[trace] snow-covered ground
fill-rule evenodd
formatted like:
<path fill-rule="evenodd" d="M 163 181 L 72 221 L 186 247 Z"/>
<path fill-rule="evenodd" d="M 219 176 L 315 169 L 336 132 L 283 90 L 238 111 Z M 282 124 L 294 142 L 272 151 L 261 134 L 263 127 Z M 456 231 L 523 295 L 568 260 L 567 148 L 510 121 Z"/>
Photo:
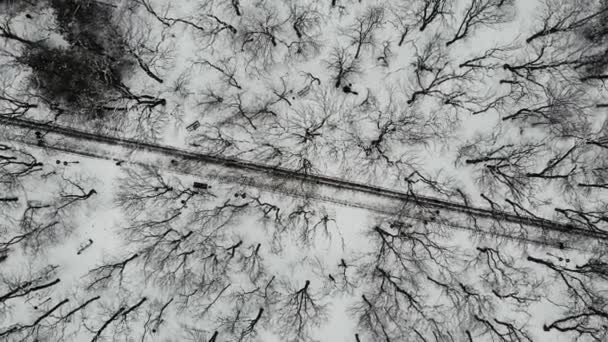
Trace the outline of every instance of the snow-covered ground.
<path fill-rule="evenodd" d="M 547 0 L 278 1 L 54 0 L 0 0 L 0 115 L 58 124 L 105 135 L 157 143 L 191 151 L 316 174 L 520 214 L 552 218 L 596 232 L 608 230 L 608 152 L 605 90 L 606 18 L 603 1 Z M 66 138 L 58 134 L 5 127 L 0 129 L 0 341 L 605 341 L 608 337 L 607 271 L 604 242 L 571 235 L 541 236 L 552 245 L 537 244 L 478 232 L 512 230 L 539 237 L 536 229 L 404 203 L 288 180 L 231 171 L 203 162 L 180 165 L 170 157 Z M 79 152 L 59 151 L 59 145 Z"/>

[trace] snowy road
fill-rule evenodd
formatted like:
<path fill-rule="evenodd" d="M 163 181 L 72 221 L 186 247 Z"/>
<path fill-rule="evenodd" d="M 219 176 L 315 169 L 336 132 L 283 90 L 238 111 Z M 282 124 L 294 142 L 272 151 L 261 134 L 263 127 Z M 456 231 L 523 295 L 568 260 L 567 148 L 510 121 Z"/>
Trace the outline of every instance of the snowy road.
<path fill-rule="evenodd" d="M 295 197 L 304 197 L 367 210 L 382 214 L 407 216 L 421 221 L 432 220 L 444 221 L 450 227 L 476 231 L 495 236 L 502 236 L 512 239 L 526 240 L 566 248 L 588 248 L 589 241 L 608 242 L 608 234 L 536 217 L 468 206 L 458 203 L 430 197 L 405 193 L 392 190 L 320 175 L 303 174 L 292 170 L 244 161 L 203 154 L 167 146 L 82 131 L 19 118 L 0 117 L 0 131 L 4 139 L 85 156 L 138 164 L 153 165 L 173 172 L 205 178 L 213 178 L 225 183 L 236 183 L 246 186 Z"/>

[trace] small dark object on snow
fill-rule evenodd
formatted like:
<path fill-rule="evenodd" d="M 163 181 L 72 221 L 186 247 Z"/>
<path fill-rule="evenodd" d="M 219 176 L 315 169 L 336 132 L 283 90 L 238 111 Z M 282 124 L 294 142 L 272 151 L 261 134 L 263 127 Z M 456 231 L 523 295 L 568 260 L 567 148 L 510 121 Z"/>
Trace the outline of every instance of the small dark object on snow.
<path fill-rule="evenodd" d="M 5 250 L 0 250 L 0 263 L 2 263 L 4 261 L 8 258 L 8 249 L 3 249 Z"/>
<path fill-rule="evenodd" d="M 19 200 L 19 198 L 17 197 L 0 197 L 0 202 L 18 202 Z M 0 249 L 0 254 L 1 256 L 2 252 Z"/>
<path fill-rule="evenodd" d="M 169 162 L 173 165 L 176 165 L 178 162 L 175 160 L 173 159 Z"/>
<path fill-rule="evenodd" d="M 389 227 L 392 228 L 402 229 L 407 228 L 411 228 L 411 225 L 400 221 L 392 221 L 391 223 L 390 221 Z"/>
<path fill-rule="evenodd" d="M 93 243 L 93 240 L 89 238 L 87 242 L 86 243 L 81 245 L 77 252 L 77 255 L 79 255 L 85 250 L 90 247 Z"/>
<path fill-rule="evenodd" d="M 348 94 L 349 93 L 356 95 L 358 95 L 358 92 L 352 90 L 352 84 L 348 84 L 350 85 L 346 85 L 342 88 L 343 92 Z"/>
<path fill-rule="evenodd" d="M 194 188 L 197 189 L 201 189 L 206 190 L 211 188 L 211 186 L 206 183 L 194 182 L 193 185 Z"/>
<path fill-rule="evenodd" d="M 26 14 L 26 18 L 31 19 L 32 19 L 32 16 L 30 14 Z"/>
<path fill-rule="evenodd" d="M 200 124 L 198 120 L 196 121 L 193 122 L 193 123 L 186 127 L 186 130 L 189 131 L 193 131 L 199 128 L 200 126 Z"/>
<path fill-rule="evenodd" d="M 56 160 L 56 164 L 58 165 L 62 163 L 65 167 L 66 166 L 69 164 L 79 164 L 79 161 L 69 161 L 71 162 L 65 161 L 61 162 L 60 160 Z"/>

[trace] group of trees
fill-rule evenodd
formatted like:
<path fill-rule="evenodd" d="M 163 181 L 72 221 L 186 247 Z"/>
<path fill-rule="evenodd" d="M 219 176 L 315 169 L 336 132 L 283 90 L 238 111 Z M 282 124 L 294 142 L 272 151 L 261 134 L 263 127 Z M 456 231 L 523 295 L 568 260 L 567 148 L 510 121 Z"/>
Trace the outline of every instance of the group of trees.
<path fill-rule="evenodd" d="M 90 124 L 100 120 L 107 128 L 128 127 L 140 136 L 151 137 L 157 136 L 158 124 L 167 116 L 166 99 L 156 94 L 138 90 L 129 84 L 128 79 L 138 68 L 150 79 L 157 83 L 163 83 L 158 71 L 167 66 L 171 58 L 163 41 L 136 26 L 138 22 L 128 8 L 121 11 L 122 15 L 117 16 L 118 6 L 100 1 L 52 0 L 33 4 L 26 1 L 12 2 L 2 4 L 6 14 L 1 25 L 1 36 L 9 45 L 3 52 L 3 59 L 14 68 L 3 72 L 5 100 L 14 111 L 6 111 L 4 115 L 24 115 L 29 109 L 45 107 L 55 120 L 70 123 L 77 122 Z M 28 30 L 20 32 L 16 30 L 17 26 L 38 27 L 33 32 Z M 22 74 L 27 68 L 28 74 Z"/>
<path fill-rule="evenodd" d="M 543 248 L 529 248 L 521 255 L 522 244 L 481 237 L 478 244 L 464 244 L 458 241 L 471 235 L 453 229 L 450 216 L 410 203 L 389 217 L 373 217 L 368 224 L 345 227 L 328 207 L 305 199 L 286 204 L 275 196 L 239 186 L 200 189 L 188 185 L 190 180 L 149 167 L 127 166 L 117 183 L 114 200 L 127 219 L 117 235 L 127 247 L 94 262 L 76 283 L 64 284 L 62 269 L 54 264 L 24 272 L 8 273 L 2 279 L 3 316 L 11 323 L 0 331 L 8 341 L 23 339 L 92 340 L 134 338 L 147 340 L 162 336 L 195 341 L 256 341 L 270 332 L 288 341 L 323 340 L 324 323 L 337 315 L 353 320 L 353 341 L 410 339 L 448 341 L 533 341 L 543 332 L 561 331 L 567 340 L 599 341 L 605 338 L 606 309 L 602 290 L 606 283 L 606 266 L 600 251 L 583 253 Z M 17 240 L 9 239 L 11 252 L 4 264 L 22 253 L 43 253 L 70 234 L 55 227 L 56 240 Z M 52 210 L 67 210 L 67 206 L 95 198 L 96 190 L 84 191 L 74 183 L 68 182 L 83 193 L 63 194 Z M 15 320 L 11 310 L 18 302 L 29 307 L 33 314 L 27 319 Z M 533 311 L 550 303 L 559 303 L 559 309 L 541 317 L 531 317 Z M 276 266 L 276 257 L 298 264 L 295 270 Z M 20 226 L 30 223 L 29 206 L 20 220 Z M 337 304 L 335 298 L 344 298 L 346 304 Z"/>
<path fill-rule="evenodd" d="M 375 164 L 374 158 L 385 162 L 380 168 L 395 169 L 396 179 L 415 170 L 402 167 L 417 159 L 417 153 L 411 151 L 412 144 L 446 143 L 463 114 L 479 114 L 516 108 L 514 113 L 502 117 L 517 124 L 531 119 L 534 126 L 586 128 L 584 120 L 572 113 L 587 108 L 578 95 L 582 91 L 570 85 L 565 92 L 560 81 L 552 80 L 549 87 L 541 86 L 543 73 L 566 75 L 562 69 L 587 70 L 597 68 L 602 59 L 601 42 L 601 22 L 602 9 L 589 3 L 588 10 L 575 8 L 552 11 L 555 2 L 546 2 L 548 17 L 543 19 L 543 27 L 525 41 L 538 57 L 521 63 L 510 60 L 514 46 L 498 47 L 464 61 L 453 55 L 454 43 L 474 39 L 475 33 L 514 20 L 516 4 L 512 1 L 471 1 L 456 5 L 446 1 L 416 1 L 410 5 L 359 5 L 334 2 L 328 7 L 317 3 L 280 6 L 267 0 L 252 4 L 210 2 L 192 6 L 188 14 L 180 15 L 180 11 L 168 5 L 144 0 L 132 0 L 114 4 L 92 1 L 59 0 L 32 6 L 25 3 L 11 7 L 3 28 L 3 36 L 12 46 L 7 52 L 10 62 L 31 69 L 30 88 L 23 100 L 9 91 L 3 101 L 16 115 L 38 109 L 40 100 L 57 114 L 71 113 L 71 121 L 79 111 L 85 118 L 106 116 L 102 124 L 122 128 L 131 126 L 139 136 L 158 136 L 169 123 L 167 115 L 176 115 L 191 104 L 210 114 L 189 144 L 209 153 L 218 153 L 309 171 L 369 176 L 349 165 Z M 390 129 L 380 118 L 375 127 L 342 124 L 384 109 L 381 104 L 388 101 L 402 117 L 421 116 L 425 139 L 386 140 L 394 154 L 380 146 Z M 409 77 L 409 86 L 391 84 L 387 87 L 362 87 L 358 82 L 366 78 L 363 67 L 371 63 L 390 80 Z M 177 57 L 169 51 L 179 43 L 175 38 L 178 34 L 192 39 L 203 47 L 194 51 L 195 57 L 180 67 L 173 62 Z M 43 28 L 59 35 L 64 42 L 55 44 L 57 37 L 17 31 L 17 27 L 34 16 L 53 22 Z M 316 59 L 332 78 L 322 77 L 317 71 L 299 70 L 275 77 L 270 69 L 283 64 L 297 66 Z M 352 13 L 343 26 L 338 25 L 335 46 L 320 36 L 323 20 Z M 557 49 L 548 39 L 559 34 L 578 34 L 586 37 L 586 45 L 578 47 L 563 39 L 566 49 Z M 500 69 L 504 70 L 496 96 L 483 93 L 478 84 L 494 82 Z M 396 48 L 403 50 L 406 42 L 414 61 L 409 65 L 395 64 Z M 193 71 L 211 80 L 201 87 L 191 85 Z M 601 79 L 600 75 L 587 71 L 579 78 L 588 82 Z M 377 137 L 362 139 L 361 131 L 377 129 Z M 252 78 L 262 78 L 264 86 L 257 91 L 252 88 Z M 394 131 L 401 135 L 419 134 L 406 126 Z M 362 153 L 335 158 L 358 145 Z M 130 78 L 134 78 L 146 85 L 139 93 Z M 547 114 L 556 106 L 563 120 Z M 350 119 L 341 118 L 341 112 L 353 112 Z M 319 117 L 302 124 L 302 117 Z M 330 158 L 339 160 L 331 165 L 325 161 Z M 172 76 L 170 68 L 178 70 Z"/>

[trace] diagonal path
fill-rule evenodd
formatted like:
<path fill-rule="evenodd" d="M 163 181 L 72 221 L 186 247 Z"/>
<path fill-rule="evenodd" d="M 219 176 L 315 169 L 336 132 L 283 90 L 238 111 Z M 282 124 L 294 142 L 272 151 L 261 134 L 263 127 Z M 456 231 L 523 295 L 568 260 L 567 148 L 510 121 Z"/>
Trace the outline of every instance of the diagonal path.
<path fill-rule="evenodd" d="M 24 143 L 92 157 L 114 160 L 131 160 L 137 152 L 137 163 L 148 164 L 179 171 L 186 174 L 227 179 L 237 183 L 294 196 L 311 198 L 374 211 L 389 215 L 397 212 L 406 204 L 414 205 L 418 207 L 462 214 L 470 218 L 513 224 L 519 228 L 509 233 L 487 230 L 481 230 L 485 233 L 518 239 L 542 241 L 549 234 L 573 236 L 602 241 L 608 241 L 608 232 L 591 230 L 573 225 L 532 216 L 521 215 L 497 210 L 470 206 L 455 202 L 432 197 L 411 194 L 323 175 L 307 174 L 284 168 L 270 166 L 252 162 L 193 152 L 169 146 L 89 132 L 58 125 L 14 117 L 0 116 L 0 129 L 5 130 L 4 135 Z M 536 233 L 532 237 L 522 236 L 521 231 L 525 227 L 535 228 Z M 467 219 L 459 228 L 470 229 L 471 221 Z M 41 131 L 42 140 L 34 134 Z M 322 189 L 334 189 L 326 192 Z"/>

